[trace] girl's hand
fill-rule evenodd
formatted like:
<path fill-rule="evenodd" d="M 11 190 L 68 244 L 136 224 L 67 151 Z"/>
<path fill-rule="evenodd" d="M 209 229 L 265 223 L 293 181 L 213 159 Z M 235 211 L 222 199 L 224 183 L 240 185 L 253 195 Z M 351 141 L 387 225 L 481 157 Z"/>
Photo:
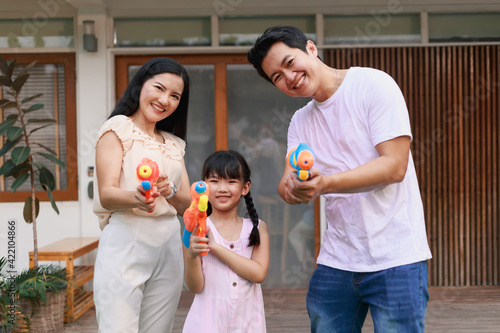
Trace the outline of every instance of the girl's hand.
<path fill-rule="evenodd" d="M 145 192 L 141 184 L 139 184 L 136 190 L 135 196 L 137 208 L 143 211 L 149 212 L 150 213 L 154 211 L 156 205 L 155 198 L 159 197 L 160 193 L 156 190 L 156 186 L 153 187 L 151 195 L 151 198 L 147 199 L 146 200 Z"/>
<path fill-rule="evenodd" d="M 208 240 L 209 238 L 208 245 L 209 250 L 213 250 L 217 245 L 220 245 L 215 242 L 213 235 L 211 231 L 209 231 L 207 235 Z M 207 227 L 208 229 L 208 226 Z"/>
<path fill-rule="evenodd" d="M 199 237 L 193 232 L 190 237 L 190 242 L 188 250 L 188 255 L 193 259 L 198 256 L 200 256 L 201 253 L 205 253 L 210 251 L 209 244 L 210 240 L 206 237 Z M 200 226 L 197 224 L 194 230 L 196 230 Z M 207 230 L 209 230 L 209 228 L 207 225 Z"/>

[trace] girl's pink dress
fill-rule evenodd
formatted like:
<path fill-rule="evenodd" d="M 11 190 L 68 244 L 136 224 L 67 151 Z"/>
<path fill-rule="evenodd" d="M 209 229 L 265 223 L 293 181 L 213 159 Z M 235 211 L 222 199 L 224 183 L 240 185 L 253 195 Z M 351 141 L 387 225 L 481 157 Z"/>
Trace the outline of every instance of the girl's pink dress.
<path fill-rule="evenodd" d="M 217 333 L 237 333 L 246 332 L 257 333 L 266 332 L 265 313 L 261 285 L 242 278 L 216 257 L 210 253 L 202 258 L 202 263 L 205 282 L 204 288 L 200 293 L 196 294 L 184 325 L 183 332 L 188 333 L 210 332 Z M 216 242 L 246 258 L 251 259 L 253 247 L 248 247 L 248 238 L 252 229 L 253 225 L 250 219 L 243 219 L 243 225 L 239 239 L 235 241 L 227 241 L 221 237 L 208 217 L 207 222 Z"/>

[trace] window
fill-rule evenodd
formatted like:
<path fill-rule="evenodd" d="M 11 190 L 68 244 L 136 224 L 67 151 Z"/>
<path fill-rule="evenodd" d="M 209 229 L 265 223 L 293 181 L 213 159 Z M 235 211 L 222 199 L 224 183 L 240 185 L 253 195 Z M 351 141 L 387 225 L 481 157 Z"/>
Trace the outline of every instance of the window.
<path fill-rule="evenodd" d="M 74 27 L 73 18 L 59 18 L 57 19 L 49 19 L 41 22 L 33 20 L 33 22 L 30 21 L 14 19 L 10 20 L 0 20 L 0 48 L 21 48 L 44 47 L 74 47 Z"/>
<path fill-rule="evenodd" d="M 36 65 L 29 70 L 30 76 L 21 93 L 21 97 L 31 96 L 40 93 L 44 94 L 33 102 L 44 104 L 44 109 L 37 112 L 43 112 L 43 117 L 56 119 L 56 123 L 32 134 L 32 140 L 40 143 L 56 152 L 58 158 L 66 164 L 65 169 L 48 162 L 45 158 L 36 154 L 34 156 L 35 160 L 44 163 L 54 174 L 56 181 L 56 188 L 53 194 L 56 201 L 78 200 L 77 177 L 76 113 L 75 62 L 75 54 L 53 54 L 48 53 L 44 54 L 5 54 L 1 56 L 8 61 L 15 59 L 17 64 L 26 65 L 36 61 Z M 2 176 L 0 180 L 0 202 L 9 202 L 24 201 L 29 194 L 29 182 L 27 182 L 14 193 L 10 192 L 10 186 L 13 180 L 10 176 L 6 179 Z M 0 109 L 0 119 L 2 123 L 8 115 L 17 111 L 13 109 Z M 46 193 L 38 186 L 37 196 L 39 200 L 48 200 Z M 5 156 L 0 157 L 0 164 L 3 164 L 5 160 L 10 158 L 10 152 Z M 5 143 L 5 135 L 0 138 L 0 147 Z M 33 146 L 34 151 L 45 151 L 41 147 Z M 0 86 L 0 97 L 4 96 L 5 92 Z M 23 66 L 18 66 L 17 71 L 21 70 Z"/>
<path fill-rule="evenodd" d="M 200 18 L 117 18 L 114 20 L 115 36 L 115 47 L 154 47 L 177 46 L 207 46 L 211 44 L 211 38 L 210 17 L 202 17 Z"/>
<path fill-rule="evenodd" d="M 500 41 L 500 13 L 465 13 L 463 14 L 429 14 L 429 38 L 430 42 L 479 42 Z"/>
<path fill-rule="evenodd" d="M 343 16 L 339 15 L 333 16 L 325 16 L 324 20 L 325 38 L 325 44 L 356 44 L 354 45 L 367 44 L 400 43 L 418 43 L 421 41 L 420 28 L 420 18 L 419 14 L 392 14 L 388 12 L 386 13 L 374 13 L 371 15 L 357 15 Z"/>
<path fill-rule="evenodd" d="M 258 17 L 223 17 L 219 19 L 220 41 L 220 45 L 229 45 L 233 46 L 248 45 L 253 45 L 257 38 L 269 27 L 279 25 L 292 25 L 302 30 L 311 40 L 315 41 L 316 39 L 315 16 L 260 16 Z"/>

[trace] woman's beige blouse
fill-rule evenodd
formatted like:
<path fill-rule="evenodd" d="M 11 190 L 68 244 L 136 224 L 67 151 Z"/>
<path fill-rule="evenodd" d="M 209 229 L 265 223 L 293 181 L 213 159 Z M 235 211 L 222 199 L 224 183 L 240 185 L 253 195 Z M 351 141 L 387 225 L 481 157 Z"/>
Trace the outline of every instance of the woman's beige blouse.
<path fill-rule="evenodd" d="M 127 116 L 119 115 L 108 119 L 103 125 L 99 131 L 97 138 L 97 143 L 103 135 L 109 131 L 113 131 L 122 143 L 123 151 L 123 157 L 119 188 L 130 191 L 136 191 L 139 182 L 136 176 L 136 168 L 143 158 L 146 157 L 154 161 L 158 164 L 160 177 L 168 177 L 179 189 L 183 170 L 182 163 L 185 152 L 185 142 L 177 136 L 167 132 L 161 132 L 164 139 L 164 143 L 159 142 L 143 132 Z M 136 208 L 125 210 L 120 210 L 121 214 L 126 213 L 148 217 L 156 217 L 162 215 L 176 215 L 177 211 L 162 195 L 156 199 L 156 209 L 151 213 L 147 213 Z M 109 218 L 115 212 L 104 209 L 100 203 L 96 173 L 98 173 L 96 168 L 94 175 L 94 193 L 93 206 L 94 212 L 98 217 L 100 229 L 103 229 L 109 222 Z"/>

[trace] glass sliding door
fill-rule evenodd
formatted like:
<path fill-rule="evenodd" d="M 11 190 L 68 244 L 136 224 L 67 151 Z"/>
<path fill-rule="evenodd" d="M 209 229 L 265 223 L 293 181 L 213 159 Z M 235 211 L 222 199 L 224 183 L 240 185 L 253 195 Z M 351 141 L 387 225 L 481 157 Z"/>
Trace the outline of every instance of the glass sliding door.
<path fill-rule="evenodd" d="M 193 182 L 200 180 L 202 167 L 205 160 L 211 153 L 215 151 L 215 132 L 214 99 L 214 65 L 184 65 L 190 77 L 190 96 L 188 116 L 187 141 L 185 161 L 190 181 Z"/>
<path fill-rule="evenodd" d="M 190 181 L 193 182 L 200 179 L 202 164 L 211 152 L 215 151 L 214 128 L 215 119 L 214 114 L 214 65 L 184 65 L 190 78 L 190 98 L 189 103 L 187 136 L 185 161 Z M 142 65 L 130 65 L 128 68 L 128 83 L 130 81 Z"/>
<path fill-rule="evenodd" d="M 250 166 L 252 173 L 252 185 L 251 192 L 260 218 L 267 223 L 270 235 L 270 268 L 263 286 L 269 288 L 303 288 L 307 287 L 310 276 L 315 266 L 314 255 L 314 204 L 292 206 L 285 203 L 278 194 L 278 185 L 283 173 L 286 154 L 287 131 L 290 120 L 295 111 L 309 102 L 307 98 L 292 98 L 282 93 L 271 84 L 260 77 L 251 65 L 229 64 L 227 68 L 228 148 L 236 150 L 244 155 Z"/>

